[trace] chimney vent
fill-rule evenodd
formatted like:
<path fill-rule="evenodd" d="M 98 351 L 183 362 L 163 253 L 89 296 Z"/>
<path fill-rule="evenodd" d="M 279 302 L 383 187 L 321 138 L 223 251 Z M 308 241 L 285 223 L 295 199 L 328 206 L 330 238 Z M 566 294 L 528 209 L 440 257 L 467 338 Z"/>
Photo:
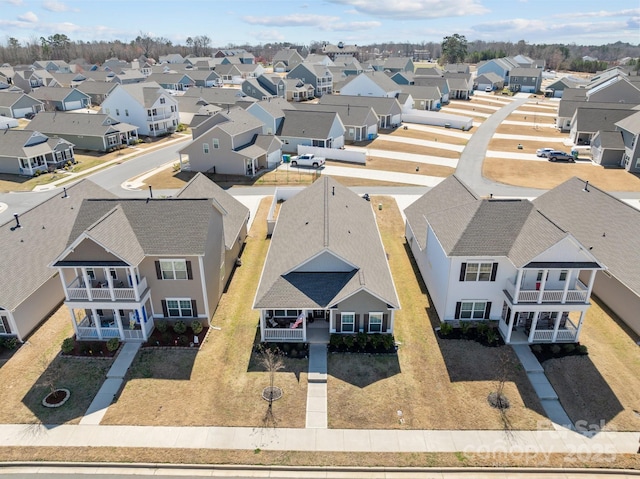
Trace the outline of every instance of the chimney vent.
<path fill-rule="evenodd" d="M 19 215 L 16 213 L 14 213 L 14 217 L 16 222 L 15 226 L 10 229 L 13 231 L 17 229 L 21 228 L 21 225 L 19 221 Z"/>
<path fill-rule="evenodd" d="M 583 191 L 588 192 L 590 191 L 588 189 L 589 183 L 588 179 L 585 183 L 585 186 Z"/>
<path fill-rule="evenodd" d="M 153 198 L 152 185 L 149 185 L 149 190 L 150 198 Z"/>
<path fill-rule="evenodd" d="M 332 194 L 334 197 L 335 193 L 335 186 L 333 186 L 332 189 Z"/>
<path fill-rule="evenodd" d="M 63 187 L 63 191 L 64 193 L 62 197 L 63 198 L 68 198 L 67 190 L 66 187 Z"/>

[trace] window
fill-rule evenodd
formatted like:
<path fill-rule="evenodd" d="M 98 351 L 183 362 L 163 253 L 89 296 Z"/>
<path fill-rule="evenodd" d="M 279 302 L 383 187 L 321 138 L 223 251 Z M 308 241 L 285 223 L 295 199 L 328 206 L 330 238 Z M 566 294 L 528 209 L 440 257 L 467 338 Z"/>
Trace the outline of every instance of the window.
<path fill-rule="evenodd" d="M 186 260 L 180 260 L 160 260 L 159 262 L 161 274 L 161 279 L 166 280 L 184 280 L 188 279 L 187 268 Z"/>
<path fill-rule="evenodd" d="M 540 282 L 542 281 L 543 271 L 541 270 L 537 272 L 536 282 Z M 548 270 L 546 276 L 545 281 L 548 280 L 549 273 Z"/>
<path fill-rule="evenodd" d="M 482 301 L 477 302 L 461 302 L 460 314 L 459 319 L 483 319 L 485 315 L 486 306 L 486 302 Z"/>
<path fill-rule="evenodd" d="M 117 280 L 118 278 L 117 273 L 115 268 L 109 268 L 109 273 L 111 277 L 113 280 Z"/>
<path fill-rule="evenodd" d="M 11 334 L 11 330 L 9 326 L 8 318 L 5 314 L 0 314 L 0 334 Z"/>
<path fill-rule="evenodd" d="M 204 154 L 208 154 L 209 152 L 209 145 L 206 143 L 204 143 L 203 146 L 203 152 Z"/>
<path fill-rule="evenodd" d="M 152 111 L 150 110 L 148 110 L 148 116 L 151 117 L 152 115 Z"/>
<path fill-rule="evenodd" d="M 561 281 L 566 281 L 568 273 L 568 270 L 563 270 L 560 272 L 559 279 Z"/>
<path fill-rule="evenodd" d="M 461 268 L 460 281 L 495 281 L 498 263 L 462 263 Z"/>
<path fill-rule="evenodd" d="M 368 332 L 373 333 L 377 333 L 382 332 L 383 312 L 369 312 L 369 319 Z"/>
<path fill-rule="evenodd" d="M 341 332 L 355 332 L 355 313 L 351 312 L 341 313 Z"/>
<path fill-rule="evenodd" d="M 87 276 L 90 278 L 88 279 L 94 280 L 96 279 L 95 272 L 93 268 L 87 268 L 86 270 Z"/>
<path fill-rule="evenodd" d="M 165 104 L 165 98 L 160 98 L 160 104 Z"/>
<path fill-rule="evenodd" d="M 193 317 L 193 312 L 192 303 L 191 299 L 167 299 L 166 301 L 167 313 L 169 317 Z"/>
<path fill-rule="evenodd" d="M 213 138 L 212 141 L 212 145 L 214 149 L 218 149 L 219 147 L 219 139 L 215 138 Z"/>
<path fill-rule="evenodd" d="M 128 109 L 125 109 L 125 116 L 127 116 L 128 118 L 129 114 Z"/>

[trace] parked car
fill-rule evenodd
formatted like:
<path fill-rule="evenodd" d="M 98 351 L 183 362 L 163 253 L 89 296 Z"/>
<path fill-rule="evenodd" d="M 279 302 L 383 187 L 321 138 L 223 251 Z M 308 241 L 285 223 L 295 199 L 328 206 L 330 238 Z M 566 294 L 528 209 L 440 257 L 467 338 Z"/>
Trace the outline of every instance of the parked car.
<path fill-rule="evenodd" d="M 26 119 L 30 120 L 34 118 L 36 114 L 33 112 L 27 112 L 24 117 Z"/>
<path fill-rule="evenodd" d="M 318 157 L 310 153 L 291 157 L 290 161 L 292 166 L 311 166 L 317 168 L 325 164 L 325 158 L 321 157 Z"/>
<path fill-rule="evenodd" d="M 552 150 L 547 154 L 548 160 L 554 162 L 559 160 L 563 161 L 567 161 L 572 163 L 576 161 L 573 155 L 565 152 L 556 150 Z"/>
<path fill-rule="evenodd" d="M 552 148 L 539 148 L 541 149 L 537 149 L 536 154 L 539 157 L 547 158 L 549 152 L 554 151 L 554 149 Z"/>
<path fill-rule="evenodd" d="M 485 87 L 485 92 L 492 92 L 493 90 L 494 89 L 490 86 L 486 86 L 488 87 Z"/>

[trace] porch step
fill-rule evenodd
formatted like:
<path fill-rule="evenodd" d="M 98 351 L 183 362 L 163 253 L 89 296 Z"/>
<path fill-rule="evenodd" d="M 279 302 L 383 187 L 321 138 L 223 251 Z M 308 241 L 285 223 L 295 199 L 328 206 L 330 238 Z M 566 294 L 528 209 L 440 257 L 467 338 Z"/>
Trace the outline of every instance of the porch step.
<path fill-rule="evenodd" d="M 325 344 L 310 344 L 309 351 L 308 386 L 306 413 L 306 428 L 324 429 L 328 428 L 327 411 L 327 348 Z"/>
<path fill-rule="evenodd" d="M 528 373 L 527 375 L 536 393 L 541 400 L 557 400 L 558 396 L 548 380 L 544 372 L 536 372 L 534 373 Z"/>
<path fill-rule="evenodd" d="M 327 383 L 327 348 L 325 344 L 314 344 L 309 344 L 309 356 L 308 383 Z"/>

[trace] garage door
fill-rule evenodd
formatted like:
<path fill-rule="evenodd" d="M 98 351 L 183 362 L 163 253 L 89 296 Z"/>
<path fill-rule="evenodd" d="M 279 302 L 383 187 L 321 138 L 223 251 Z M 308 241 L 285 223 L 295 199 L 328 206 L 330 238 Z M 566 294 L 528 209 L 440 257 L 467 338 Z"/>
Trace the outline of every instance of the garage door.
<path fill-rule="evenodd" d="M 32 108 L 20 108 L 18 109 L 14 109 L 13 112 L 14 118 L 24 118 L 24 116 L 28 113 L 33 111 Z"/>
<path fill-rule="evenodd" d="M 81 109 L 82 107 L 82 103 L 79 99 L 78 101 L 74 101 L 66 102 L 65 105 L 65 109 L 68 110 L 72 110 Z"/>

